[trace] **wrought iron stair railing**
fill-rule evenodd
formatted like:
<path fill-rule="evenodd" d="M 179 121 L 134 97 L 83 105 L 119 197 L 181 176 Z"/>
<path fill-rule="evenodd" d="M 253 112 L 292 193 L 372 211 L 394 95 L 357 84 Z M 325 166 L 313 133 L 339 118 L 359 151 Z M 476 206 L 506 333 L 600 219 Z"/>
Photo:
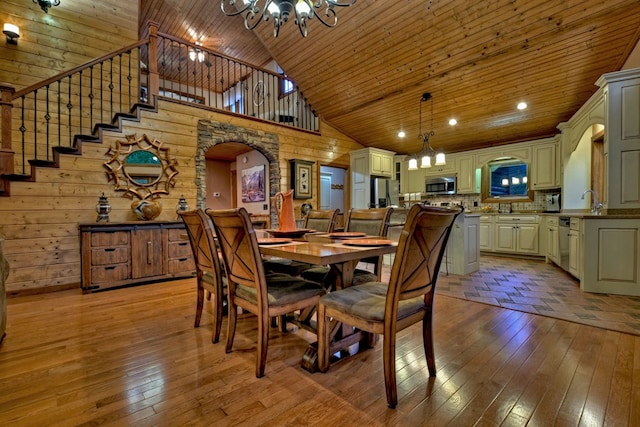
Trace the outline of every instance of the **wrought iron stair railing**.
<path fill-rule="evenodd" d="M 152 22 L 146 29 L 147 38 L 16 92 L 10 87 L 0 87 L 1 97 L 0 196 L 9 196 L 11 181 L 22 180 L 34 181 L 37 167 L 58 167 L 60 154 L 81 154 L 82 142 L 100 142 L 103 130 L 119 130 L 123 120 L 139 120 L 140 110 L 157 108 L 157 97 L 175 102 L 194 104 L 201 108 L 273 122 L 307 131 L 318 132 L 318 118 L 297 87 L 282 74 L 251 65 L 168 35 L 159 33 Z"/>

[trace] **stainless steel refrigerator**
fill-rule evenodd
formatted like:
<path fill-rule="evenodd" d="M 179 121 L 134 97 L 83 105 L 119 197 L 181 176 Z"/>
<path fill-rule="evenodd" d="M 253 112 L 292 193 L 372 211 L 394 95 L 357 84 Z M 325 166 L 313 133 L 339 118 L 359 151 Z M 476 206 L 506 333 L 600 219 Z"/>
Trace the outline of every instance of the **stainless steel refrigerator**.
<path fill-rule="evenodd" d="M 399 203 L 399 181 L 385 178 L 371 178 L 371 194 L 369 206 L 371 208 L 394 207 L 398 207 Z"/>

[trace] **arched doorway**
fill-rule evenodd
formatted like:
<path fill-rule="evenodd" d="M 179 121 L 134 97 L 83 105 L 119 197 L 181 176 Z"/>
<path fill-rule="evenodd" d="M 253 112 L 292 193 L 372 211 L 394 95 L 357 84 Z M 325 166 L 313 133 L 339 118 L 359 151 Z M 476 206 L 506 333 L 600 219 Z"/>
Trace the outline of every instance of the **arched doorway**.
<path fill-rule="evenodd" d="M 255 130 L 213 120 L 200 120 L 198 124 L 198 137 L 196 157 L 197 208 L 206 208 L 206 165 L 205 154 L 209 148 L 221 143 L 232 142 L 242 143 L 260 152 L 269 162 L 269 194 L 272 198 L 280 189 L 279 142 L 278 135 Z M 274 212 L 270 212 L 271 224 L 278 223 Z"/>

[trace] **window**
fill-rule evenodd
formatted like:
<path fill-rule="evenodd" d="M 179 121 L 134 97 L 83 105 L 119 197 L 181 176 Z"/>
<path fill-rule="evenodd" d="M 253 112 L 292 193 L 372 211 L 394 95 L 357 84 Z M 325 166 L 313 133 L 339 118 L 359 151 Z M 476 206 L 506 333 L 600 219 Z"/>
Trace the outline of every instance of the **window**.
<path fill-rule="evenodd" d="M 285 74 L 283 77 L 278 80 L 279 82 L 279 93 L 280 97 L 283 97 L 291 93 L 295 90 L 295 87 L 293 81 L 287 79 Z"/>
<path fill-rule="evenodd" d="M 524 162 L 515 158 L 500 158 L 491 161 L 482 168 L 482 196 L 485 201 L 491 201 L 492 198 L 494 202 L 506 199 L 510 201 L 521 201 L 531 199 L 528 182 L 528 165 Z"/>

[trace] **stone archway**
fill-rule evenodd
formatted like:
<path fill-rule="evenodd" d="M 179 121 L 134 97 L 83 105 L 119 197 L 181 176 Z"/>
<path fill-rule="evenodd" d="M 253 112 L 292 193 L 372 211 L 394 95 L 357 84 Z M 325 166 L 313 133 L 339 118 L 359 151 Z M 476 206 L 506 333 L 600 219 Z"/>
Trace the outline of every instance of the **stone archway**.
<path fill-rule="evenodd" d="M 196 169 L 197 207 L 204 209 L 206 205 L 206 165 L 205 154 L 209 148 L 221 143 L 234 142 L 242 143 L 258 151 L 266 157 L 269 163 L 269 190 L 270 198 L 274 196 L 280 189 L 279 142 L 279 135 L 233 125 L 213 120 L 199 120 L 198 125 L 198 134 L 196 156 Z M 277 224 L 276 212 L 271 211 L 271 224 Z"/>

